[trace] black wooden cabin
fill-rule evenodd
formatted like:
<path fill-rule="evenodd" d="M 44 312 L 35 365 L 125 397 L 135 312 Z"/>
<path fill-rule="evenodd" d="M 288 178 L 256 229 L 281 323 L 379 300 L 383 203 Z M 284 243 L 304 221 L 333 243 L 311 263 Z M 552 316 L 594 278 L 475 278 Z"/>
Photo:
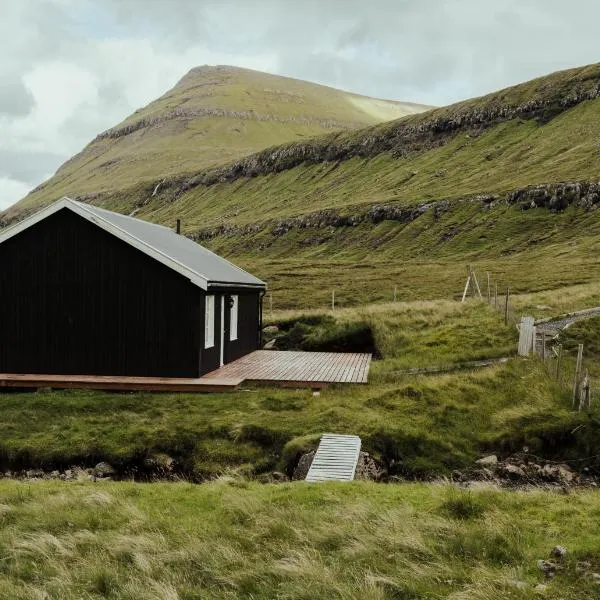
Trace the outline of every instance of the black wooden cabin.
<path fill-rule="evenodd" d="M 167 228 L 64 198 L 14 226 L 0 232 L 0 373 L 31 374 L 198 377 L 258 348 L 260 343 L 262 297 L 266 286 L 263 282 L 187 238 Z"/>

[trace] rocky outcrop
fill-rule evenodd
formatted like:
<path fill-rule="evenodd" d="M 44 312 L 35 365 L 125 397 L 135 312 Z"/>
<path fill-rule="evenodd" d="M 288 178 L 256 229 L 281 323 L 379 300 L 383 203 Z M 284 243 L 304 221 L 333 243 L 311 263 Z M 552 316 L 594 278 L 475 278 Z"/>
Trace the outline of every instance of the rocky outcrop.
<path fill-rule="evenodd" d="M 371 158 L 384 153 L 399 157 L 440 146 L 460 132 L 477 135 L 486 129 L 499 123 L 515 119 L 536 119 L 543 123 L 582 102 L 600 97 L 600 71 L 595 67 L 577 70 L 560 79 L 554 75 L 537 81 L 534 89 L 525 89 L 529 84 L 524 84 L 522 94 L 517 93 L 520 87 L 501 91 L 473 101 L 462 102 L 452 106 L 402 118 L 395 121 L 349 133 L 335 133 L 305 141 L 287 144 L 269 148 L 224 166 L 203 171 L 182 183 L 171 181 L 171 191 L 176 197 L 197 186 L 206 186 L 285 171 L 303 164 L 333 163 L 354 158 Z"/>
<path fill-rule="evenodd" d="M 425 203 L 410 207 L 404 207 L 393 204 L 375 204 L 365 208 L 349 208 L 343 213 L 336 209 L 326 209 L 283 219 L 272 219 L 257 223 L 239 226 L 233 225 L 221 225 L 217 227 L 199 230 L 191 236 L 194 240 L 201 241 L 225 235 L 250 235 L 268 230 L 275 237 L 280 237 L 292 230 L 316 229 L 350 227 L 354 227 L 364 223 L 377 224 L 387 220 L 407 224 L 432 210 L 436 218 L 457 204 L 479 202 L 487 206 L 499 198 L 493 195 L 477 195 L 454 201 L 442 200 L 437 202 Z"/>
<path fill-rule="evenodd" d="M 595 210 L 600 203 L 600 183 L 586 182 L 585 181 L 564 183 L 535 185 L 515 190 L 507 195 L 506 200 L 508 204 L 520 206 L 524 210 L 535 208 L 545 208 L 559 212 L 572 205 L 588 210 Z"/>
<path fill-rule="evenodd" d="M 248 111 L 239 111 L 229 110 L 218 107 L 203 107 L 195 108 L 177 107 L 171 110 L 152 116 L 144 117 L 110 129 L 100 134 L 95 138 L 94 142 L 106 139 L 117 139 L 131 134 L 139 130 L 146 129 L 159 126 L 170 121 L 184 122 L 200 118 L 230 118 L 242 120 L 249 120 L 263 122 L 293 123 L 319 126 L 326 129 L 347 129 L 360 127 L 363 123 L 339 121 L 334 119 L 313 118 L 301 115 L 287 117 L 276 115 L 258 113 L 252 110 Z"/>

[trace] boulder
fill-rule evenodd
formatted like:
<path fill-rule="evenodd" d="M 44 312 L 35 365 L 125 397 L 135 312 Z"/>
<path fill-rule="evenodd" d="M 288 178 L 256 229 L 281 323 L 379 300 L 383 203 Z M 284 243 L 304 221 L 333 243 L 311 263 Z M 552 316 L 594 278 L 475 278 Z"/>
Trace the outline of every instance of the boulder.
<path fill-rule="evenodd" d="M 168 455 L 164 453 L 156 453 L 151 455 L 144 460 L 144 466 L 148 469 L 165 472 L 172 472 L 175 466 L 175 459 Z"/>
<path fill-rule="evenodd" d="M 551 550 L 550 555 L 551 557 L 556 558 L 562 560 L 567 556 L 567 548 L 563 546 L 559 545 L 557 545 Z"/>
<path fill-rule="evenodd" d="M 114 475 L 117 471 L 108 463 L 103 461 L 98 463 L 93 469 L 93 473 L 88 473 L 94 475 L 97 477 L 108 477 Z"/>
<path fill-rule="evenodd" d="M 498 457 L 495 455 L 490 455 L 479 459 L 475 461 L 477 465 L 478 464 L 484 466 L 492 466 L 497 464 L 498 462 Z"/>
<path fill-rule="evenodd" d="M 311 451 L 301 456 L 297 465 L 293 473 L 292 480 L 304 480 L 309 470 L 315 455 L 316 451 Z"/>
<path fill-rule="evenodd" d="M 542 571 L 547 578 L 551 578 L 555 577 L 558 566 L 555 562 L 541 559 L 537 561 L 538 570 Z"/>
<path fill-rule="evenodd" d="M 519 466 L 511 464 L 507 464 L 502 467 L 503 473 L 509 478 L 515 480 L 522 479 L 526 477 L 525 471 Z"/>
<path fill-rule="evenodd" d="M 380 480 L 385 471 L 367 452 L 360 452 L 355 474 L 355 480 L 361 480 L 376 481 Z"/>

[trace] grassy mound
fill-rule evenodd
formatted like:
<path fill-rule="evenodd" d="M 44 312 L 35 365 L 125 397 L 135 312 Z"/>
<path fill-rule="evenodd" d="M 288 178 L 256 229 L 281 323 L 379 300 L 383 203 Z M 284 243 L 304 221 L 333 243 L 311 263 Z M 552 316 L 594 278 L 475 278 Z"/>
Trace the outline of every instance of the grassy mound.
<path fill-rule="evenodd" d="M 517 493 L 486 491 L 461 492 L 441 485 L 324 484 L 249 485 L 231 479 L 207 485 L 114 483 L 110 484 L 0 483 L 0 552 L 3 558 L 0 574 L 0 596 L 15 600 L 105 598 L 145 600 L 179 599 L 183 600 L 248 598 L 269 599 L 363 598 L 367 600 L 441 598 L 488 600 L 499 598 L 539 599 L 538 583 L 546 585 L 544 598 L 576 600 L 597 597 L 597 585 L 591 574 L 600 570 L 599 498 L 595 492 L 576 492 L 567 497 L 546 492 Z M 545 579 L 537 565 L 557 543 L 569 549 L 554 579 Z"/>

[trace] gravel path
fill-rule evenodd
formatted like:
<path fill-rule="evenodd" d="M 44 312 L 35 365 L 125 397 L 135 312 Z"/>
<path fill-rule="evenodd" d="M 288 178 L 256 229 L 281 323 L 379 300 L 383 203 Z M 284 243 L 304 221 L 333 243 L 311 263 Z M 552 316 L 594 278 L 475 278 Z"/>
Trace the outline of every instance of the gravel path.
<path fill-rule="evenodd" d="M 537 321 L 536 326 L 538 331 L 545 330 L 550 333 L 557 333 L 557 331 L 565 328 L 578 321 L 595 316 L 600 314 L 600 306 L 564 315 L 559 316 L 547 321 L 545 320 Z"/>

